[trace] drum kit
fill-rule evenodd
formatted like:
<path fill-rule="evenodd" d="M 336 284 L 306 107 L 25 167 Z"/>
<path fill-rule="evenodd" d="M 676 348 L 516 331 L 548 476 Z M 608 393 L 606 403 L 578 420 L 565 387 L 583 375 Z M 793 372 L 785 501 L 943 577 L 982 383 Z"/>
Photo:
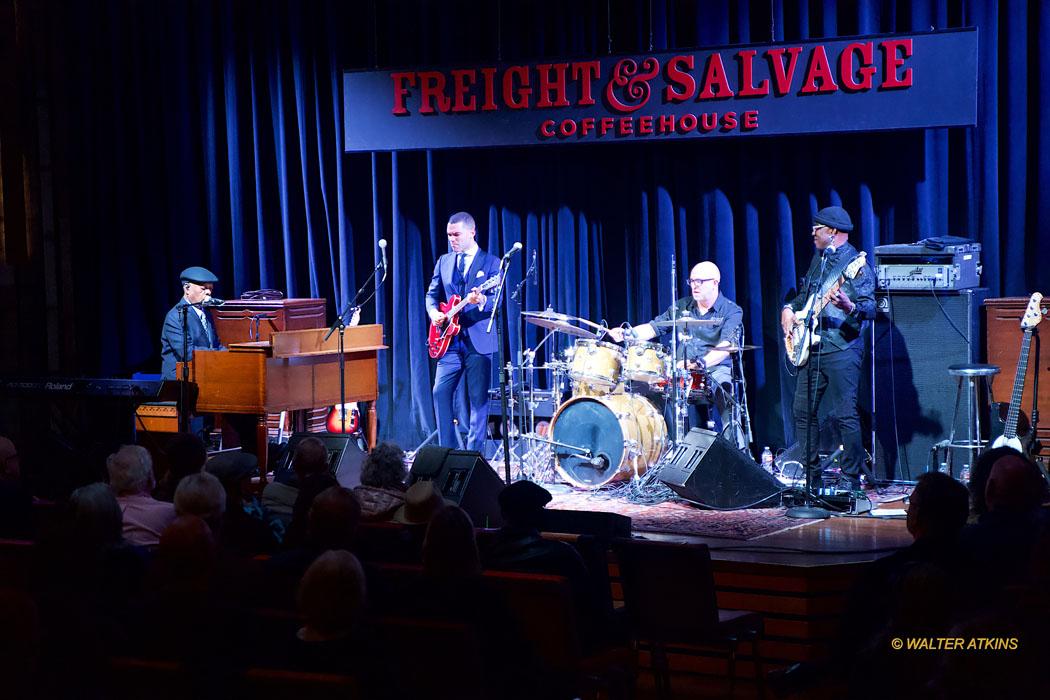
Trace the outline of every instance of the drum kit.
<path fill-rule="evenodd" d="M 715 390 L 723 391 L 704 369 L 688 369 L 673 361 L 673 350 L 654 342 L 626 342 L 624 346 L 603 341 L 608 327 L 549 310 L 541 312 L 521 312 L 526 322 L 549 331 L 536 348 L 524 351 L 519 366 L 507 364 L 509 376 L 517 376 L 524 391 L 516 392 L 523 426 L 534 426 L 532 431 L 518 433 L 518 452 L 523 475 L 537 482 L 553 482 L 556 471 L 566 483 L 579 488 L 592 489 L 614 482 L 630 481 L 646 474 L 673 445 L 673 436 L 682 436 L 688 403 L 710 401 Z M 727 428 L 735 427 L 743 450 L 751 440 L 742 386 L 728 400 L 735 410 Z M 538 351 L 556 332 L 575 338 L 572 345 L 539 367 L 534 366 Z M 553 401 L 551 422 L 535 420 L 535 409 L 542 401 Z M 722 319 L 682 318 L 673 322 L 681 325 L 718 324 Z M 672 405 L 676 431 L 670 435 L 662 406 Z M 733 346 L 727 349 L 738 363 L 741 352 L 755 346 Z M 537 389 L 537 373 L 545 373 L 549 392 Z M 670 327 L 672 322 L 653 322 L 653 327 Z"/>

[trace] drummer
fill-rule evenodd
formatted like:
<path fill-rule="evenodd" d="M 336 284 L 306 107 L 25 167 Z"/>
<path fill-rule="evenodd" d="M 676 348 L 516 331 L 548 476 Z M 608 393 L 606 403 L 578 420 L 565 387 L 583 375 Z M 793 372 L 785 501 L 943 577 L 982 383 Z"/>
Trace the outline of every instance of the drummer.
<path fill-rule="evenodd" d="M 717 430 L 721 430 L 725 420 L 729 418 L 728 410 L 732 379 L 730 353 L 722 349 L 738 344 L 742 327 L 743 309 L 720 293 L 720 270 L 713 262 L 703 261 L 693 267 L 688 281 L 691 291 L 691 296 L 678 299 L 675 303 L 651 322 L 630 328 L 609 328 L 608 335 L 618 342 L 648 341 L 662 334 L 670 333 L 671 326 L 656 328 L 652 323 L 669 322 L 674 318 L 721 318 L 721 323 L 710 325 L 683 325 L 680 329 L 677 350 L 678 365 L 691 369 L 705 367 L 711 378 L 725 390 L 714 390 L 711 401 L 717 410 L 717 415 L 712 416 Z M 691 427 L 701 427 L 699 412 L 691 406 L 689 413 Z"/>

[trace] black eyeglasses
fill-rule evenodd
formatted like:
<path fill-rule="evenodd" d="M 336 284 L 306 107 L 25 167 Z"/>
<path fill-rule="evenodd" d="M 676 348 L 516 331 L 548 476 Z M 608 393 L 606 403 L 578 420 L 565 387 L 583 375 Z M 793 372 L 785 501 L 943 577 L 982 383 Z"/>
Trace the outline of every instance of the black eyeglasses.
<path fill-rule="evenodd" d="M 699 285 L 709 281 L 715 281 L 715 278 L 690 278 L 686 281 L 691 285 Z"/>

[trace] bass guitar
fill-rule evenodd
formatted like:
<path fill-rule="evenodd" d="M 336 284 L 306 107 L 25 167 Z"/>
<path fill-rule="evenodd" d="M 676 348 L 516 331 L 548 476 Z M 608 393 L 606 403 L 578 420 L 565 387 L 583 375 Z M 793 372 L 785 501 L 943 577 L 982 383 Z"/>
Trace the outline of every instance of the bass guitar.
<path fill-rule="evenodd" d="M 1028 420 L 1021 411 L 1020 407 L 1027 371 L 1027 366 L 1033 330 L 1042 321 L 1042 312 L 1040 308 L 1042 296 L 1039 292 L 1032 294 L 1021 322 L 1023 337 L 1010 402 L 1007 404 L 1000 402 L 995 403 L 992 410 L 991 434 L 998 436 L 991 442 L 991 447 L 1009 446 L 1023 453 L 1027 452 L 1032 437 Z"/>
<path fill-rule="evenodd" d="M 439 310 L 445 314 L 445 321 L 440 325 L 433 322 L 430 324 L 427 343 L 430 357 L 440 359 L 445 354 L 452 338 L 460 332 L 459 314 L 468 302 L 457 295 L 453 295 L 448 302 L 439 304 Z M 501 276 L 497 275 L 490 278 L 477 288 L 478 293 L 482 293 L 496 287 L 499 283 Z"/>
<path fill-rule="evenodd" d="M 795 367 L 803 367 L 809 359 L 810 347 L 820 342 L 820 336 L 816 333 L 819 315 L 845 282 L 846 279 L 855 279 L 866 263 L 866 252 L 860 252 L 858 256 L 849 262 L 839 276 L 826 284 L 818 297 L 815 293 L 811 295 L 802 309 L 795 314 L 794 324 L 784 338 L 788 361 Z"/>

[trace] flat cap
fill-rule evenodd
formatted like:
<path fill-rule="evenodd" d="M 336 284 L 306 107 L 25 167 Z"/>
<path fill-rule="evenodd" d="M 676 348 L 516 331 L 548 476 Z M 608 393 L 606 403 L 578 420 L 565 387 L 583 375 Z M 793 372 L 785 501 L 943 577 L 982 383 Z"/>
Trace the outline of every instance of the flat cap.
<path fill-rule="evenodd" d="M 198 283 L 214 283 L 218 282 L 218 278 L 210 271 L 204 267 L 194 266 L 184 269 L 180 275 L 180 280 L 184 282 L 187 281 Z"/>
<path fill-rule="evenodd" d="M 822 209 L 814 216 L 813 221 L 817 224 L 823 225 L 844 232 L 849 232 L 853 230 L 853 225 L 851 219 L 848 214 L 842 207 L 836 206 L 830 206 Z"/>

